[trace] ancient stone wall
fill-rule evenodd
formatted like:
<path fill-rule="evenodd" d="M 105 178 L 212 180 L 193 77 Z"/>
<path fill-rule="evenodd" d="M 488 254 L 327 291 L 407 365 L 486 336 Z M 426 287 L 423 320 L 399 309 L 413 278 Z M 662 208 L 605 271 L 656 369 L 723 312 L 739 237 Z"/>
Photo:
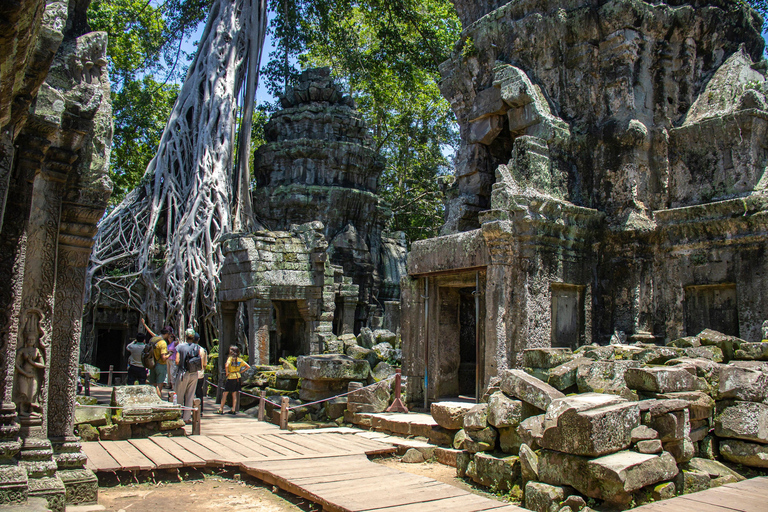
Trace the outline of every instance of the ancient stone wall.
<path fill-rule="evenodd" d="M 3 47 L 0 74 L 3 91 L 0 95 L 0 177 L 3 256 L 0 263 L 0 307 L 3 311 L 2 445 L 0 502 L 23 502 L 29 497 L 45 497 L 52 510 L 63 510 L 65 503 L 95 502 L 97 490 L 96 476 L 84 468 L 85 459 L 73 430 L 74 404 L 85 270 L 98 220 L 103 214 L 111 189 L 107 174 L 112 133 L 109 77 L 106 70 L 106 34 L 90 32 L 84 21 L 87 1 L 11 3 L 0 10 L 0 43 Z"/>

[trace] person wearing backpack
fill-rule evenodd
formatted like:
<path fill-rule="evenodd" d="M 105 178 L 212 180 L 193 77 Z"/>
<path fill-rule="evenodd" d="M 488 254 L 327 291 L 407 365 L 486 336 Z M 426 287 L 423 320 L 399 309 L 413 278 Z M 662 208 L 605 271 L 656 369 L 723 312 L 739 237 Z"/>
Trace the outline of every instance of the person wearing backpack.
<path fill-rule="evenodd" d="M 153 361 L 153 364 L 149 364 L 149 384 L 155 385 L 157 390 L 158 395 L 162 400 L 162 390 L 167 377 L 167 363 L 169 356 L 167 348 L 167 344 L 173 335 L 173 328 L 169 326 L 164 327 L 160 332 L 160 336 L 157 336 L 151 331 L 142 317 L 141 323 L 150 335 L 153 336 L 149 341 L 148 345 L 152 347 L 152 359 L 146 363 Z"/>
<path fill-rule="evenodd" d="M 139 385 L 145 385 L 147 377 L 147 369 L 143 366 L 142 357 L 146 343 L 146 333 L 137 333 L 135 340 L 127 345 L 126 350 L 129 354 L 129 361 L 126 384 L 131 385 L 138 381 Z"/>
<path fill-rule="evenodd" d="M 200 346 L 194 342 L 195 334 L 194 329 L 186 329 L 185 336 L 185 340 L 177 345 L 176 350 L 176 373 L 175 390 L 177 395 L 178 403 L 186 408 L 183 412 L 183 418 L 186 424 L 191 423 L 191 409 L 193 405 L 195 390 L 197 386 L 198 377 L 198 373 L 206 364 L 204 352 Z"/>
<path fill-rule="evenodd" d="M 198 378 L 195 393 L 195 398 L 200 398 L 200 406 L 201 418 L 203 415 L 204 405 L 204 401 L 207 389 L 205 377 L 205 370 L 207 363 L 207 352 L 201 345 L 201 349 L 203 353 L 203 360 L 205 363 L 201 365 L 201 369 L 198 373 Z M 195 333 L 194 342 L 199 345 L 200 337 L 199 333 Z"/>

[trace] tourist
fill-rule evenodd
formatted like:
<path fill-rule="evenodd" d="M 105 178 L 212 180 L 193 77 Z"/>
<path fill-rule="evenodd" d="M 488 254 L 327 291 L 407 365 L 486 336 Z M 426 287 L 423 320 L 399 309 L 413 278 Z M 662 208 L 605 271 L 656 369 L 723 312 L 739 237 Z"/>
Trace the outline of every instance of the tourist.
<path fill-rule="evenodd" d="M 194 396 L 198 378 L 198 373 L 205 365 L 205 354 L 201 347 L 194 342 L 195 336 L 195 330 L 190 328 L 186 330 L 184 342 L 178 344 L 175 359 L 176 373 L 175 390 L 177 394 L 178 403 L 186 408 L 183 412 L 183 418 L 186 424 L 191 423 L 191 409 L 193 405 Z"/>
<path fill-rule="evenodd" d="M 172 364 L 176 361 L 177 346 L 180 344 L 186 342 L 183 338 L 179 341 L 176 340 L 175 336 L 172 335 L 170 341 L 167 348 L 168 348 L 169 357 L 168 358 L 172 363 L 168 365 L 167 380 L 167 387 L 175 392 L 176 390 L 176 365 Z"/>
<path fill-rule="evenodd" d="M 153 353 L 155 360 L 155 367 L 150 370 L 149 375 L 149 384 L 155 384 L 158 396 L 162 399 L 162 390 L 167 378 L 167 362 L 169 358 L 169 353 L 166 346 L 173 335 L 173 328 L 169 326 L 164 327 L 160 332 L 160 336 L 157 336 L 151 331 L 142 317 L 141 323 L 152 337 L 149 342 L 154 348 Z"/>
<path fill-rule="evenodd" d="M 229 356 L 226 362 L 226 380 L 220 408 L 218 409 L 217 414 L 224 414 L 223 409 L 226 404 L 229 392 L 232 394 L 232 408 L 230 414 L 236 414 L 239 409 L 239 394 L 241 386 L 241 372 L 251 367 L 240 357 L 240 349 L 236 346 L 231 346 L 229 352 Z"/>
<path fill-rule="evenodd" d="M 207 352 L 201 345 L 201 349 L 204 355 L 203 360 L 206 362 L 202 366 L 198 373 L 198 378 L 195 393 L 195 397 L 200 399 L 200 416 L 203 417 L 204 402 L 205 392 L 207 387 L 205 380 L 205 371 L 207 364 Z M 199 345 L 200 337 L 199 333 L 195 333 L 194 342 Z"/>
<path fill-rule="evenodd" d="M 147 371 L 142 362 L 142 353 L 144 349 L 147 337 L 146 333 L 137 333 L 136 339 L 127 345 L 126 350 L 129 354 L 129 360 L 126 384 L 131 385 L 137 382 L 141 385 L 146 384 L 147 375 Z"/>

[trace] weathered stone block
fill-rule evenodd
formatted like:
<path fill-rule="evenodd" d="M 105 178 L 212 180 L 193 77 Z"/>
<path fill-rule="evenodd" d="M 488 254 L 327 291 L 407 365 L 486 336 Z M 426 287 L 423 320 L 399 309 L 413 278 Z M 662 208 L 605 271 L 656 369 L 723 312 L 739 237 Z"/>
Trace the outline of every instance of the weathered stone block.
<path fill-rule="evenodd" d="M 594 457 L 619 451 L 630 446 L 632 430 L 640 424 L 639 409 L 635 403 L 627 402 L 606 405 L 590 408 L 582 401 L 566 398 L 553 403 L 545 416 L 544 429 L 541 439 L 537 442 L 542 447 L 567 453 Z M 600 401 L 608 401 L 601 398 Z"/>
<path fill-rule="evenodd" d="M 684 465 L 683 469 L 694 470 L 706 473 L 713 479 L 724 477 L 733 477 L 735 481 L 741 481 L 745 479 L 745 477 L 718 461 L 695 457 L 694 457 Z"/>
<path fill-rule="evenodd" d="M 347 409 L 353 412 L 371 412 L 375 413 L 384 412 L 389 405 L 390 393 L 389 386 L 384 382 L 375 385 L 367 386 L 354 391 L 347 396 Z"/>
<path fill-rule="evenodd" d="M 300 378 L 318 381 L 333 380 L 366 380 L 370 372 L 370 366 L 367 361 L 354 359 L 343 355 L 331 354 L 324 355 L 304 356 L 298 357 L 297 366 L 298 374 Z"/>
<path fill-rule="evenodd" d="M 584 357 L 575 357 L 575 358 L 549 370 L 548 383 L 555 388 L 561 391 L 576 385 L 577 381 L 578 370 L 582 366 L 592 364 L 594 360 Z"/>
<path fill-rule="evenodd" d="M 663 450 L 661 441 L 657 439 L 649 440 L 638 441 L 636 444 L 636 449 L 639 453 L 652 454 L 661 453 Z"/>
<path fill-rule="evenodd" d="M 504 117 L 499 115 L 494 115 L 473 121 L 469 125 L 469 143 L 478 143 L 486 145 L 490 145 L 501 132 L 504 125 Z"/>
<path fill-rule="evenodd" d="M 584 365 L 579 368 L 577 374 L 577 381 L 578 389 L 580 393 L 592 392 L 614 394 L 625 398 L 629 400 L 637 400 L 637 394 L 627 387 L 624 376 L 628 368 L 640 368 L 640 363 L 633 361 L 597 361 L 590 365 Z"/>
<path fill-rule="evenodd" d="M 466 435 L 463 448 L 472 453 L 487 451 L 493 451 L 495 447 L 497 436 L 497 431 L 492 427 L 487 427 L 486 429 L 478 430 L 464 431 Z"/>
<path fill-rule="evenodd" d="M 768 405 L 753 402 L 733 401 L 717 402 L 717 412 L 714 423 L 715 427 L 714 431 L 717 436 L 727 438 L 733 438 L 763 443 L 768 443 Z"/>
<path fill-rule="evenodd" d="M 473 458 L 474 466 L 472 470 L 468 470 L 467 475 L 474 481 L 480 484 L 488 487 L 493 486 L 498 489 L 504 491 L 511 490 L 520 477 L 520 463 L 517 456 L 498 457 L 485 453 L 476 453 Z"/>
<path fill-rule="evenodd" d="M 563 393 L 543 382 L 529 375 L 521 370 L 506 370 L 502 372 L 501 390 L 509 396 L 515 397 L 540 409 L 546 410 L 552 400 L 564 397 Z"/>
<path fill-rule="evenodd" d="M 684 351 L 685 356 L 689 358 L 701 358 L 711 360 L 714 362 L 721 363 L 725 359 L 722 350 L 716 346 L 702 346 L 700 347 L 693 347 L 685 348 Z"/>
<path fill-rule="evenodd" d="M 641 368 L 628 368 L 624 376 L 627 386 L 631 389 L 650 392 L 661 393 L 699 390 L 706 388 L 706 383 L 692 374 L 684 368 L 672 367 L 645 367 Z"/>
<path fill-rule="evenodd" d="M 676 488 L 674 482 L 664 482 L 654 486 L 652 492 L 652 497 L 654 501 L 660 501 L 666 499 L 670 499 L 676 495 Z"/>
<path fill-rule="evenodd" d="M 695 448 L 689 436 L 685 436 L 684 438 L 663 443 L 663 449 L 674 457 L 677 463 L 683 463 L 689 461 L 695 454 Z"/>
<path fill-rule="evenodd" d="M 719 378 L 718 399 L 732 399 L 756 402 L 764 402 L 768 397 L 768 374 L 760 370 L 748 368 L 731 364 L 732 365 L 723 366 L 720 370 Z"/>
<path fill-rule="evenodd" d="M 488 427 L 487 414 L 488 404 L 477 404 L 470 409 L 464 416 L 463 421 L 463 427 L 465 431 L 482 430 Z"/>
<path fill-rule="evenodd" d="M 705 329 L 697 335 L 702 345 L 707 346 L 713 345 L 718 347 L 722 350 L 725 361 L 729 361 L 734 358 L 735 350 L 739 349 L 741 344 L 746 342 L 745 341 L 735 336 L 728 335 L 709 329 Z"/>
<path fill-rule="evenodd" d="M 86 423 L 88 423 L 94 426 L 99 426 L 106 425 L 108 412 L 110 411 L 106 408 L 97 407 L 75 407 L 75 425 Z"/>
<path fill-rule="evenodd" d="M 768 360 L 768 342 L 746 342 L 741 344 L 739 349 L 735 351 L 735 358 L 741 360 L 760 360 L 764 361 Z"/>
<path fill-rule="evenodd" d="M 723 439 L 719 445 L 719 453 L 725 460 L 747 466 L 761 468 L 768 468 L 768 445 L 755 443 L 732 439 Z"/>
<path fill-rule="evenodd" d="M 560 509 L 560 503 L 565 500 L 568 493 L 566 488 L 533 481 L 529 481 L 525 486 L 524 497 L 525 495 L 525 508 L 535 512 L 558 512 Z"/>
<path fill-rule="evenodd" d="M 513 427 L 518 425 L 524 418 L 525 409 L 523 401 L 511 399 L 502 392 L 499 391 L 490 396 L 488 403 L 487 416 L 488 423 L 493 426 L 498 428 L 505 427 Z"/>
<path fill-rule="evenodd" d="M 499 447 L 505 453 L 517 455 L 520 447 L 523 443 L 517 430 L 517 427 L 504 427 L 496 429 L 498 430 Z"/>
<path fill-rule="evenodd" d="M 434 420 L 442 427 L 451 430 L 457 430 L 463 428 L 464 417 L 469 410 L 473 408 L 475 404 L 460 402 L 433 402 L 430 407 L 430 412 Z"/>
<path fill-rule="evenodd" d="M 657 431 L 645 425 L 640 425 L 632 430 L 631 437 L 632 443 L 636 443 L 640 441 L 658 439 L 659 435 Z"/>
<path fill-rule="evenodd" d="M 519 457 L 521 465 L 521 478 L 523 483 L 530 481 L 537 481 L 539 478 L 538 461 L 538 456 L 528 445 L 524 443 L 520 445 L 519 452 Z"/>
<path fill-rule="evenodd" d="M 681 470 L 675 479 L 676 488 L 680 494 L 688 494 L 703 491 L 710 488 L 710 478 L 708 474 L 704 472 L 693 470 Z"/>
<path fill-rule="evenodd" d="M 517 431 L 522 441 L 533 449 L 537 449 L 540 447 L 539 442 L 544 430 L 544 414 L 530 417 L 522 421 L 517 427 Z"/>
<path fill-rule="evenodd" d="M 532 348 L 524 350 L 523 355 L 523 366 L 528 367 L 548 369 L 559 366 L 571 360 L 574 356 L 570 348 Z"/>
<path fill-rule="evenodd" d="M 430 430 L 428 436 L 430 443 L 437 445 L 446 446 L 452 446 L 455 435 L 457 431 L 455 430 L 449 430 L 439 426 L 433 426 Z"/>

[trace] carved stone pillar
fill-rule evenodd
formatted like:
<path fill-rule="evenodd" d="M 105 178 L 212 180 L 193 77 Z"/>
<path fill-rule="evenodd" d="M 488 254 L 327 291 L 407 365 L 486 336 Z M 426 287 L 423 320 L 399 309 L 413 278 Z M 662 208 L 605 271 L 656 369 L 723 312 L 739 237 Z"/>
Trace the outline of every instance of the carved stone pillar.
<path fill-rule="evenodd" d="M 72 204 L 63 204 L 59 231 L 55 299 L 51 348 L 50 381 L 57 384 L 49 389 L 48 408 L 48 437 L 51 441 L 58 470 L 57 474 L 66 487 L 66 504 L 96 503 L 98 494 L 98 481 L 93 472 L 84 468 L 87 458 L 82 452 L 79 438 L 73 435 L 74 419 L 74 403 L 72 399 L 76 394 L 82 306 L 86 271 L 97 223 L 104 210 Z"/>
<path fill-rule="evenodd" d="M 251 365 L 267 365 L 270 361 L 270 353 L 269 349 L 270 341 L 270 335 L 269 330 L 271 326 L 271 302 L 267 300 L 253 299 L 248 302 L 250 331 L 249 336 L 249 353 L 251 360 Z"/>
<path fill-rule="evenodd" d="M 219 343 L 218 370 L 217 404 L 221 402 L 223 387 L 226 377 L 226 362 L 231 344 L 232 340 L 236 340 L 236 323 L 238 306 L 238 302 L 222 302 L 220 306 L 220 323 L 221 329 Z"/>
<path fill-rule="evenodd" d="M 53 459 L 52 446 L 47 437 L 47 410 L 49 373 L 52 356 L 51 349 L 58 235 L 63 185 L 68 169 L 65 164 L 74 162 L 76 156 L 59 153 L 56 162 L 47 162 L 34 179 L 28 227 L 27 248 L 16 354 L 16 374 L 14 384 L 14 401 L 17 407 L 22 445 L 18 456 L 20 466 L 26 469 L 29 480 L 29 497 L 45 497 L 51 510 L 60 510 L 64 509 L 65 487 L 56 474 L 57 465 Z"/>

